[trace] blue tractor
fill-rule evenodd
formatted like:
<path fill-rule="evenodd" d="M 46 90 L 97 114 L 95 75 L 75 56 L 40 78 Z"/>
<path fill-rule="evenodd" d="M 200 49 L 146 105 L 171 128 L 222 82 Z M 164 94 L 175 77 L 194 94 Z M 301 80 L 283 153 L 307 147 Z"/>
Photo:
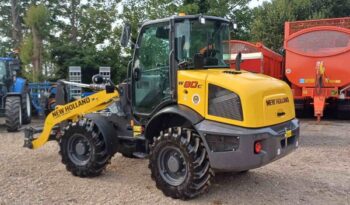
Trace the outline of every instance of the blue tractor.
<path fill-rule="evenodd" d="M 20 71 L 20 63 L 17 58 L 7 57 L 0 57 L 0 117 L 5 117 L 7 130 L 10 132 L 14 132 L 19 130 L 23 124 L 27 124 L 31 122 L 31 99 L 30 92 L 27 80 L 23 78 L 18 76 Z"/>

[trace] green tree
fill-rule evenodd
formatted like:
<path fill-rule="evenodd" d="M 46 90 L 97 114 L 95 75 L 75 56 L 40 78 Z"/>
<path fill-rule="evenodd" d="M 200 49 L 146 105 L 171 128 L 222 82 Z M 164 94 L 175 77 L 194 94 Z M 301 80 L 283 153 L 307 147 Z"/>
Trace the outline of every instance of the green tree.
<path fill-rule="evenodd" d="M 120 28 L 114 25 L 116 20 L 116 7 L 118 2 L 115 1 L 111 2 L 107 0 L 95 0 L 86 2 L 75 0 L 64 0 L 65 4 L 59 8 L 57 13 L 59 17 L 55 29 L 60 33 L 51 37 L 51 58 L 57 67 L 56 78 L 67 78 L 68 66 L 81 66 L 83 73 L 83 82 L 91 82 L 91 76 L 97 73 L 99 66 L 110 66 L 112 69 L 112 74 L 116 80 L 120 80 L 119 76 L 114 75 L 120 73 L 125 77 L 125 72 L 120 72 L 120 69 L 126 70 L 125 64 L 120 54 L 119 38 L 120 34 Z"/>
<path fill-rule="evenodd" d="M 28 0 L 2 0 L 0 6 L 0 32 L 1 44 L 0 51 L 2 56 L 7 55 L 5 54 L 13 49 L 18 49 L 21 43 L 23 35 L 23 30 L 24 22 L 23 18 L 25 13 L 25 9 L 30 1 Z"/>
<path fill-rule="evenodd" d="M 43 5 L 41 4 L 37 6 L 34 5 L 30 6 L 26 13 L 26 15 L 24 19 L 26 24 L 30 29 L 30 35 L 26 36 L 27 40 L 22 44 L 21 51 L 22 63 L 27 64 L 32 63 L 33 69 L 33 76 L 32 81 L 36 81 L 40 80 L 42 75 L 43 57 L 43 41 L 45 37 L 49 32 L 49 28 L 48 23 L 50 17 L 48 9 Z M 29 60 L 28 56 L 31 56 L 30 63 Z"/>
<path fill-rule="evenodd" d="M 200 13 L 221 16 L 232 19 L 241 25 L 242 30 L 236 33 L 235 38 L 245 38 L 249 22 L 249 10 L 246 4 L 249 0 L 220 0 L 216 1 L 204 0 L 122 0 L 123 12 L 119 14 L 117 5 L 121 1 L 97 0 L 86 1 L 79 0 L 3 0 L 0 6 L 0 32 L 1 40 L 0 54 L 15 48 L 17 43 L 22 41 L 20 55 L 25 65 L 31 64 L 37 67 L 35 59 L 39 59 L 42 69 L 51 75 L 42 76 L 54 79 L 67 77 L 68 66 L 78 65 L 82 67 L 84 74 L 84 82 L 90 82 L 90 74 L 96 73 L 99 66 L 111 66 L 116 83 L 125 77 L 127 63 L 131 53 L 130 49 L 121 50 L 119 43 L 121 24 L 117 19 L 132 22 L 132 38 L 136 41 L 138 27 L 145 20 L 155 19 L 178 14 L 183 11 L 188 14 L 195 14 Z M 30 5 L 45 5 L 50 18 L 43 24 L 46 35 L 33 35 L 42 32 L 42 28 L 33 30 L 33 26 L 24 21 L 24 17 Z M 14 38 L 12 23 L 16 18 L 18 28 L 21 27 L 21 34 Z M 11 8 L 17 8 L 16 12 L 12 12 Z M 38 58 L 37 54 L 38 50 L 42 51 Z"/>
<path fill-rule="evenodd" d="M 350 16 L 350 0 L 273 0 L 270 2 L 264 2 L 262 6 L 254 9 L 253 13 L 254 19 L 250 26 L 251 34 L 251 40 L 263 42 L 266 46 L 275 50 L 282 48 L 283 44 L 284 24 L 286 21 L 290 21 L 314 19 L 341 17 Z"/>
<path fill-rule="evenodd" d="M 123 2 L 123 12 L 120 18 L 131 23 L 133 40 L 135 41 L 139 24 L 147 20 L 162 18 L 180 13 L 191 14 L 201 14 L 218 16 L 227 18 L 234 21 L 238 24 L 239 30 L 235 33 L 234 37 L 238 39 L 248 39 L 249 33 L 250 23 L 252 19 L 252 15 L 251 11 L 247 5 L 251 0 L 218 0 L 214 1 L 208 0 L 179 0 L 175 1 L 165 0 L 128 0 Z"/>

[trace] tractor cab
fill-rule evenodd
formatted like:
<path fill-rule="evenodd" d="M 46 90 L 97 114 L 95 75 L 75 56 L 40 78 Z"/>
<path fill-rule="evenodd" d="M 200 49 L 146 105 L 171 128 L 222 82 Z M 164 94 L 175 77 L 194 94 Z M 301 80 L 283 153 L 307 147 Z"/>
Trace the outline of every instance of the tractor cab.
<path fill-rule="evenodd" d="M 0 56 L 0 86 L 4 86 L 5 85 L 7 87 L 11 85 L 12 80 L 11 76 L 13 76 L 15 71 L 16 72 L 19 71 L 19 63 L 18 59 L 6 57 L 7 58 L 1 58 Z"/>
<path fill-rule="evenodd" d="M 19 70 L 19 63 L 17 59 L 6 57 L 0 57 L 0 99 L 3 99 L 7 92 L 11 92 L 12 87 L 11 87 L 13 84 L 13 74 L 14 70 L 15 72 Z M 0 100 L 0 109 L 1 107 L 0 115 L 3 114 L 4 114 L 4 100 Z"/>

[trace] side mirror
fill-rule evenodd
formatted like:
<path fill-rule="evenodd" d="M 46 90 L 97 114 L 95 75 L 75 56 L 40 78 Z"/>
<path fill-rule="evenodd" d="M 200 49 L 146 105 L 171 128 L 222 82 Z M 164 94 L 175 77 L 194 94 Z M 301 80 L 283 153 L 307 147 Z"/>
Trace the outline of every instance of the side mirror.
<path fill-rule="evenodd" d="M 104 81 L 103 77 L 101 75 L 97 74 L 92 77 L 92 82 L 95 84 L 102 84 Z"/>
<path fill-rule="evenodd" d="M 131 27 L 129 23 L 125 23 L 123 27 L 122 35 L 121 36 L 120 43 L 122 47 L 127 47 L 127 46 L 129 42 L 131 31 Z"/>

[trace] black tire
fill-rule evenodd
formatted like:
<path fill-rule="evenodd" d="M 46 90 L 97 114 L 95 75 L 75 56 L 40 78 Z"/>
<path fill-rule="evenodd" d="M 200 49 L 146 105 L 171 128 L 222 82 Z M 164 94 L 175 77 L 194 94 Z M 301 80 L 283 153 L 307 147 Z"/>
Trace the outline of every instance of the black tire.
<path fill-rule="evenodd" d="M 156 183 L 157 188 L 161 190 L 167 196 L 177 199 L 182 199 L 184 200 L 193 198 L 207 191 L 214 175 L 214 173 L 211 169 L 206 150 L 198 134 L 193 130 L 179 127 L 177 128 L 170 128 L 161 132 L 159 137 L 155 138 L 153 143 L 150 148 L 149 163 L 152 178 Z M 174 162 L 174 159 L 178 160 L 174 167 L 171 163 Z M 162 155 L 167 156 L 165 151 L 169 152 L 167 158 Z M 171 149 L 175 153 L 170 153 Z M 178 171 L 171 171 L 171 169 L 176 170 Z"/>
<path fill-rule="evenodd" d="M 32 112 L 31 105 L 31 99 L 29 91 L 29 89 L 24 89 L 26 90 L 24 94 L 22 96 L 22 120 L 23 124 L 27 124 L 31 123 L 31 116 Z"/>
<path fill-rule="evenodd" d="M 62 157 L 62 163 L 65 164 L 67 170 L 75 176 L 84 177 L 94 177 L 99 175 L 103 172 L 110 161 L 111 157 L 107 152 L 104 140 L 102 135 L 97 126 L 90 120 L 85 119 L 81 119 L 76 123 L 71 123 L 67 126 L 64 134 L 60 140 L 60 153 Z"/>
<path fill-rule="evenodd" d="M 22 116 L 21 111 L 22 113 L 21 104 L 21 100 L 19 96 L 10 96 L 6 98 L 5 109 L 5 114 L 7 131 L 10 132 L 15 132 L 19 130 L 21 128 L 22 124 Z"/>

